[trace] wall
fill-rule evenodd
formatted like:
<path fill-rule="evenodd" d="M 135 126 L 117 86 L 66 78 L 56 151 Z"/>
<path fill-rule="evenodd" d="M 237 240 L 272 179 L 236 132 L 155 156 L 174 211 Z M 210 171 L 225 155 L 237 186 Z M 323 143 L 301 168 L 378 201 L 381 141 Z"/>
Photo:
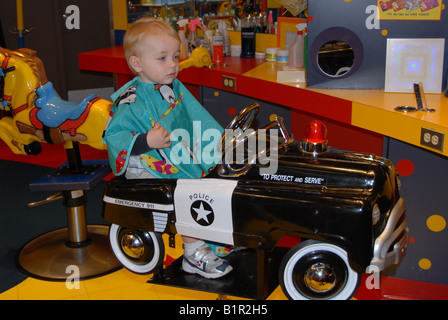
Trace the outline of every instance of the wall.
<path fill-rule="evenodd" d="M 386 270 L 383 274 L 405 279 L 439 284 L 448 285 L 448 277 L 445 271 L 448 267 L 448 234 L 447 229 L 448 213 L 446 209 L 448 205 L 448 190 L 446 183 L 448 178 L 447 165 L 447 159 L 438 155 L 411 145 L 389 138 L 387 142 L 387 149 L 386 156 L 396 165 L 402 184 L 400 191 L 401 195 L 405 200 L 407 209 L 406 213 L 410 230 L 408 248 L 400 264 Z"/>
<path fill-rule="evenodd" d="M 374 8 L 377 2 L 376 0 L 355 1 L 347 0 L 337 0 L 331 1 L 331 6 L 327 0 L 313 0 L 309 2 L 308 14 L 309 18 L 308 31 L 308 62 L 314 58 L 310 54 L 310 50 L 319 34 L 332 27 L 344 27 L 354 32 L 361 41 L 364 50 L 363 61 L 358 71 L 351 76 L 337 80 L 327 78 L 321 75 L 312 63 L 308 63 L 308 87 L 317 88 L 331 88 L 384 89 L 386 53 L 386 43 L 388 38 L 446 38 L 448 27 L 448 9 L 439 1 L 442 7 L 441 20 L 437 21 L 417 21 L 411 20 L 407 21 L 395 20 L 375 20 Z M 447 81 L 448 41 L 445 41 L 445 50 L 443 70 L 443 88 L 445 88 Z"/>

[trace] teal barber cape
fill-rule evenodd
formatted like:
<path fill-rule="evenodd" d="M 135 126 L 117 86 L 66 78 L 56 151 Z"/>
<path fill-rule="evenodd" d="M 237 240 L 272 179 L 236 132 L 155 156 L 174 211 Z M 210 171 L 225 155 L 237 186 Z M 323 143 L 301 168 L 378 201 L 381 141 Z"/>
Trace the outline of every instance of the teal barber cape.
<path fill-rule="evenodd" d="M 107 145 L 110 164 L 113 171 L 118 176 L 125 172 L 131 155 L 138 155 L 142 167 L 157 178 L 200 178 L 207 174 L 209 168 L 215 166 L 221 158 L 217 148 L 223 129 L 186 88 L 179 80 L 175 79 L 171 85 L 148 84 L 141 81 L 138 76 L 129 82 L 112 95 L 113 105 L 103 136 L 103 140 Z M 146 134 L 157 122 L 171 133 L 171 146 L 163 149 L 150 149 L 146 143 Z"/>

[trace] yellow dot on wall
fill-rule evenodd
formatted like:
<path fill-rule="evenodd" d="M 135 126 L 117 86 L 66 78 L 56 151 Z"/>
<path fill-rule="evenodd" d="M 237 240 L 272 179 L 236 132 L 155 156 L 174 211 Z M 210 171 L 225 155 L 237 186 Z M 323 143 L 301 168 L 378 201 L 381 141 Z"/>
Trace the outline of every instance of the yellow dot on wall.
<path fill-rule="evenodd" d="M 381 33 L 384 37 L 385 36 L 388 34 L 388 30 L 385 29 L 381 31 Z"/>
<path fill-rule="evenodd" d="M 420 259 L 418 264 L 421 269 L 427 270 L 431 268 L 431 264 L 432 265 L 430 260 L 425 258 L 421 259 Z"/>
<path fill-rule="evenodd" d="M 215 91 L 214 94 L 214 96 L 217 96 L 215 97 L 219 96 L 219 92 L 217 91 Z"/>
<path fill-rule="evenodd" d="M 445 229 L 446 225 L 446 221 L 442 216 L 438 215 L 433 215 L 429 217 L 426 222 L 427 226 L 431 231 L 435 232 L 439 232 Z"/>
<path fill-rule="evenodd" d="M 269 117 L 269 119 L 271 122 L 275 120 L 277 116 L 276 114 L 271 114 Z"/>

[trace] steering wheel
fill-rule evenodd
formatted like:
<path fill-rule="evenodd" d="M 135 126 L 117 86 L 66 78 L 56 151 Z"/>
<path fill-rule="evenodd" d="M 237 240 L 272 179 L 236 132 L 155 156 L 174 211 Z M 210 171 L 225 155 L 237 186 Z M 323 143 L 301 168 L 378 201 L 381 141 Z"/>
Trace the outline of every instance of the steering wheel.
<path fill-rule="evenodd" d="M 260 107 L 257 103 L 253 103 L 248 106 L 239 112 L 238 114 L 230 123 L 225 129 L 222 135 L 220 145 L 220 151 L 224 153 L 222 161 L 220 165 L 222 175 L 230 170 L 230 163 L 232 160 L 228 157 L 234 153 L 232 153 L 234 148 L 234 143 L 250 126 L 257 115 Z M 227 138 L 226 133 L 232 133 Z M 239 172 L 241 170 L 235 170 Z"/>
<path fill-rule="evenodd" d="M 266 131 L 276 126 L 278 126 L 284 141 L 278 145 L 258 151 L 257 146 L 244 141 L 252 141 L 259 138 L 259 130 L 253 130 L 250 132 L 246 132 L 259 112 L 260 106 L 256 103 L 252 103 L 241 111 L 230 123 L 226 128 L 222 136 L 219 147 L 221 152 L 223 152 L 221 163 L 218 166 L 218 174 L 222 176 L 233 177 L 245 174 L 256 160 L 264 156 L 271 151 L 280 149 L 288 145 L 293 142 L 293 138 L 289 134 L 281 118 L 276 115 L 276 119 L 260 130 Z M 238 158 L 241 154 L 237 154 L 237 163 L 233 162 L 234 151 L 243 151 L 242 158 Z M 243 150 L 240 149 L 236 146 L 243 144 Z M 225 133 L 229 134 L 228 138 Z"/>
<path fill-rule="evenodd" d="M 226 128 L 226 130 L 235 130 L 239 129 L 243 131 L 243 132 L 250 126 L 257 115 L 259 111 L 260 106 L 256 103 L 253 103 L 248 106 L 239 112 L 239 113 L 230 123 Z"/>
<path fill-rule="evenodd" d="M 252 103 L 238 113 L 225 129 L 221 137 L 221 141 L 219 147 L 221 152 L 225 150 L 226 145 L 230 143 L 230 141 L 226 141 L 227 139 L 226 133 L 232 132 L 231 141 L 232 141 L 247 130 L 250 126 L 257 115 L 260 108 L 259 104 L 255 103 Z"/>

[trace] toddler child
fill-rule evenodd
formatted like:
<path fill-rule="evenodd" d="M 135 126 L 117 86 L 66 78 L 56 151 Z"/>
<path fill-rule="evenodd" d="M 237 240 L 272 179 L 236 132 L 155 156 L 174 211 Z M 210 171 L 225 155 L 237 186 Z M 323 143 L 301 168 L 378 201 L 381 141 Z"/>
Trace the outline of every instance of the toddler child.
<path fill-rule="evenodd" d="M 108 148 L 109 159 L 113 172 L 117 175 L 125 174 L 126 178 L 200 178 L 207 174 L 209 168 L 214 166 L 220 158 L 217 150 L 218 138 L 215 147 L 206 160 L 207 154 L 198 154 L 203 151 L 195 147 L 196 141 L 191 141 L 195 137 L 201 137 L 201 132 L 212 129 L 221 134 L 223 129 L 176 77 L 179 71 L 180 40 L 176 31 L 168 24 L 158 19 L 145 16 L 134 23 L 124 35 L 124 50 L 129 67 L 137 76 L 112 95 L 114 102 L 104 134 L 104 140 Z M 204 241 L 194 238 L 183 236 L 184 247 L 183 270 L 190 273 L 195 273 L 207 278 L 218 278 L 230 272 L 232 268 L 227 261 L 216 256 L 213 251 Z M 177 141 L 185 137 L 176 133 L 176 128 L 189 132 L 190 141 Z M 183 151 L 190 157 L 187 162 L 183 156 L 179 159 L 179 151 Z M 174 147 L 177 152 L 172 152 Z"/>

